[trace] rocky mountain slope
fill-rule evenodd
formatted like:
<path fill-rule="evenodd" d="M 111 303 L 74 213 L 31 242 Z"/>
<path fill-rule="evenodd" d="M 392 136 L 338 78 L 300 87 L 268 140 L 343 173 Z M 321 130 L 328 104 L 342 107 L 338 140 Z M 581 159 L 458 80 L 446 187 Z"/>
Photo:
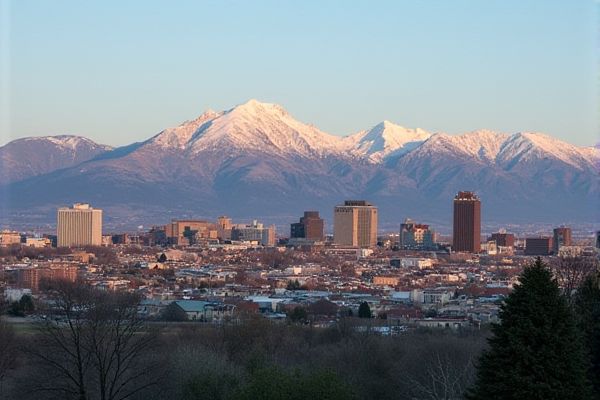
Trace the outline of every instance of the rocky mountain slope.
<path fill-rule="evenodd" d="M 33 137 L 14 140 L 0 148 L 0 165 L 2 172 L 0 176 L 0 185 L 15 181 L 20 181 L 35 176 L 52 172 L 59 169 L 70 167 L 91 159 L 100 154 L 112 150 L 110 146 L 101 145 L 83 137 L 67 135 L 59 136 Z"/>

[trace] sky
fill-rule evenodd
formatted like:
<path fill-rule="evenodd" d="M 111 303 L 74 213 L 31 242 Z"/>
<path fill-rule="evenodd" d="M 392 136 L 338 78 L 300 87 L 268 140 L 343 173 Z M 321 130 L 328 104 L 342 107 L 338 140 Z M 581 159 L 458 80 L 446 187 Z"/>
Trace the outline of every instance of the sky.
<path fill-rule="evenodd" d="M 251 99 L 280 104 L 299 120 L 336 135 L 349 135 L 386 119 L 406 127 L 417 127 L 454 134 L 485 128 L 511 133 L 522 131 L 540 131 L 581 146 L 598 143 L 598 3 L 592 0 L 531 0 L 327 1 L 151 1 L 63 1 L 0 0 L 0 145 L 19 137 L 64 134 L 84 135 L 100 143 L 118 146 L 146 139 L 164 129 L 200 115 L 205 109 L 224 110 Z"/>

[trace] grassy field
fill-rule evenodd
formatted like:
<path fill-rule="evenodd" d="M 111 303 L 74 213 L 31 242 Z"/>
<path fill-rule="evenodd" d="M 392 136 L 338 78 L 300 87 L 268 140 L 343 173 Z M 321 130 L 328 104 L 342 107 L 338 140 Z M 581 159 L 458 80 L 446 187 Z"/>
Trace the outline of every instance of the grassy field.
<path fill-rule="evenodd" d="M 17 335 L 25 335 L 32 334 L 36 332 L 35 321 L 33 318 L 27 317 L 15 317 L 1 316 L 0 321 L 6 323 L 12 327 Z"/>

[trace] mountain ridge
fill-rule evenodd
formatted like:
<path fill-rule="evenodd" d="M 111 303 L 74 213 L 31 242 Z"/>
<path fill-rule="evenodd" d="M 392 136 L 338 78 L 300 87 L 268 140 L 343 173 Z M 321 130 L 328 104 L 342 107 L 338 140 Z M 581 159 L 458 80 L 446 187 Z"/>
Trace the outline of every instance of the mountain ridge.
<path fill-rule="evenodd" d="M 126 206 L 152 209 L 144 219 L 160 210 L 175 212 L 225 213 L 249 216 L 268 213 L 280 215 L 314 207 L 330 207 L 346 198 L 366 198 L 380 204 L 382 217 L 392 218 L 401 206 L 403 215 L 417 217 L 428 213 L 440 217 L 447 214 L 453 193 L 459 190 L 477 190 L 490 207 L 488 215 L 495 219 L 553 218 L 560 214 L 579 220 L 589 219 L 591 213 L 597 221 L 600 190 L 597 170 L 598 150 L 572 145 L 539 133 L 521 132 L 511 134 L 482 130 L 456 135 L 405 128 L 387 121 L 345 137 L 332 135 L 297 120 L 280 105 L 251 100 L 228 110 L 217 112 L 208 110 L 198 117 L 162 131 L 144 141 L 116 148 L 99 145 L 93 155 L 88 152 L 80 162 L 0 183 L 0 192 L 7 200 L 7 213 L 28 208 L 33 210 L 53 207 L 76 201 L 88 201 L 104 208 L 117 210 Z M 0 148 L 0 155 L 5 154 L 8 144 Z"/>

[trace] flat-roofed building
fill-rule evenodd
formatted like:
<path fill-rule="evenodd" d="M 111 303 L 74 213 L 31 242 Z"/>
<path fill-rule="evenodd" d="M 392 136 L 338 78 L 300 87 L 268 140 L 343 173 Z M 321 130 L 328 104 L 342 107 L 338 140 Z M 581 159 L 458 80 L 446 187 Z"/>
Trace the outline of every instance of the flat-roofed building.
<path fill-rule="evenodd" d="M 0 231 L 0 247 L 5 247 L 13 245 L 20 244 L 21 242 L 21 235 L 20 233 L 15 231 L 3 230 L 4 231 Z"/>
<path fill-rule="evenodd" d="M 276 233 L 275 226 L 272 225 L 267 227 L 255 220 L 252 223 L 247 225 L 239 224 L 234 225 L 231 231 L 231 239 L 235 241 L 257 242 L 259 244 L 265 246 L 275 246 L 276 242 Z"/>
<path fill-rule="evenodd" d="M 525 249 L 525 255 L 547 255 L 551 254 L 552 250 L 552 237 L 533 237 L 529 238 L 526 238 Z"/>
<path fill-rule="evenodd" d="M 217 235 L 220 240 L 231 240 L 231 231 L 233 226 L 231 218 L 225 216 L 221 216 L 217 218 Z"/>
<path fill-rule="evenodd" d="M 496 242 L 496 245 L 500 247 L 514 247 L 515 242 L 515 238 L 514 234 L 502 232 L 497 232 L 499 233 L 494 233 L 491 235 L 489 240 L 492 241 Z"/>
<path fill-rule="evenodd" d="M 25 242 L 25 246 L 30 247 L 38 248 L 51 247 L 51 242 L 49 238 L 45 238 L 43 237 L 41 238 L 27 237 Z"/>
<path fill-rule="evenodd" d="M 430 229 L 429 225 L 416 223 L 408 218 L 400 225 L 399 240 L 398 244 L 400 249 L 407 250 L 432 250 L 436 248 L 435 241 L 435 233 Z"/>
<path fill-rule="evenodd" d="M 305 211 L 304 216 L 300 218 L 299 222 L 291 224 L 290 238 L 302 238 L 311 241 L 318 241 L 320 242 L 324 240 L 324 222 L 322 218 L 320 218 L 318 211 Z"/>
<path fill-rule="evenodd" d="M 346 200 L 343 205 L 339 205 L 334 208 L 334 243 L 338 245 L 366 248 L 371 247 L 375 247 L 377 243 L 378 211 L 376 206 L 363 200 Z"/>
<path fill-rule="evenodd" d="M 400 278 L 397 276 L 374 276 L 373 279 L 373 285 L 382 286 L 396 286 L 400 283 Z"/>
<path fill-rule="evenodd" d="M 565 246 L 567 247 L 572 245 L 572 233 L 571 228 L 565 227 L 558 227 L 553 230 L 553 250 L 554 254 L 558 254 L 561 247 Z"/>
<path fill-rule="evenodd" d="M 177 245 L 191 245 L 202 239 L 216 239 L 218 236 L 218 232 L 216 224 L 203 220 L 172 220 L 171 223 L 166 225 L 165 232 L 169 243 Z"/>
<path fill-rule="evenodd" d="M 35 292 L 39 290 L 41 282 L 45 281 L 67 280 L 65 281 L 75 282 L 78 274 L 78 267 L 73 265 L 52 265 L 45 267 L 36 267 L 19 269 L 17 275 L 17 285 L 21 288 L 28 288 Z"/>
<path fill-rule="evenodd" d="M 87 246 L 85 245 L 102 246 L 102 210 L 92 208 L 89 204 L 81 203 L 75 203 L 72 208 L 64 207 L 58 209 L 57 224 L 57 243 L 58 247 Z"/>

